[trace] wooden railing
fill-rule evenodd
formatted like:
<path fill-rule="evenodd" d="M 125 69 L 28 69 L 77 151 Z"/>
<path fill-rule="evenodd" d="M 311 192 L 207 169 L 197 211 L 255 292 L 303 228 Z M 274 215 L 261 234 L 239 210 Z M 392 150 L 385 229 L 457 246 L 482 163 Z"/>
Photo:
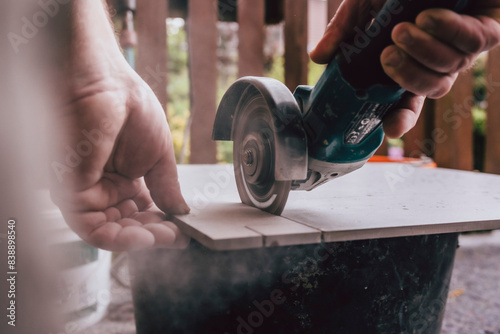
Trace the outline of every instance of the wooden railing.
<path fill-rule="evenodd" d="M 487 107 L 486 134 L 484 142 L 475 140 L 473 130 L 473 123 L 472 110 L 474 103 L 474 81 L 472 69 L 461 73 L 451 91 L 441 99 L 427 101 L 421 116 L 415 128 L 403 137 L 404 141 L 405 155 L 415 157 L 422 155 L 431 156 L 439 167 L 467 170 L 473 170 L 477 164 L 482 165 L 485 172 L 500 174 L 500 47 L 489 52 L 486 71 L 486 97 Z"/>
<path fill-rule="evenodd" d="M 166 19 L 169 15 L 169 9 L 176 15 L 183 12 L 187 19 L 189 51 L 191 109 L 192 117 L 190 143 L 191 147 L 190 163 L 216 163 L 216 145 L 211 140 L 212 125 L 216 110 L 217 64 L 217 21 L 221 15 L 236 18 L 239 23 L 239 75 L 263 75 L 263 33 L 266 22 L 283 19 L 285 23 L 285 84 L 292 90 L 298 85 L 307 83 L 308 59 L 307 49 L 308 5 L 306 0 L 137 0 L 136 25 L 138 36 L 137 71 L 152 87 L 163 105 L 167 103 L 166 86 L 168 76 L 167 72 Z M 460 75 L 454 87 L 448 95 L 436 101 L 428 101 L 415 128 L 403 137 L 405 156 L 417 157 L 424 155 L 432 157 L 440 167 L 472 170 L 474 153 L 473 139 L 473 120 L 471 114 L 473 95 L 473 84 L 472 71 Z M 487 75 L 487 116 L 487 134 L 485 142 L 484 171 L 500 174 L 500 48 L 489 53 Z M 328 20 L 332 17 L 342 0 L 328 0 Z M 387 146 L 383 145 L 378 153 L 386 153 Z"/>

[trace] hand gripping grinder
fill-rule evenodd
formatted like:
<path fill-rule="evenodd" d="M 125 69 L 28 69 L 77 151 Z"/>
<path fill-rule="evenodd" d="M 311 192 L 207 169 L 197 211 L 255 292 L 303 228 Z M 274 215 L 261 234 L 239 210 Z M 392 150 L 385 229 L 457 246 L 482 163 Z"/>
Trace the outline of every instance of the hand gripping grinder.
<path fill-rule="evenodd" d="M 384 135 L 381 125 L 383 118 L 402 98 L 406 92 L 385 74 L 380 63 L 380 55 L 384 48 L 392 43 L 391 32 L 396 24 L 406 21 L 413 22 L 421 11 L 431 8 L 445 8 L 460 11 L 467 5 L 465 0 L 389 0 L 363 32 L 360 28 L 352 40 L 341 44 L 335 57 L 329 64 L 315 86 L 298 86 L 292 95 L 285 85 L 275 79 L 256 77 L 244 77 L 233 83 L 221 100 L 216 116 L 213 131 L 213 140 L 232 140 L 235 178 L 239 194 L 243 203 L 279 215 L 285 206 L 290 190 L 311 190 L 331 180 L 347 174 L 362 167 L 382 143 Z"/>

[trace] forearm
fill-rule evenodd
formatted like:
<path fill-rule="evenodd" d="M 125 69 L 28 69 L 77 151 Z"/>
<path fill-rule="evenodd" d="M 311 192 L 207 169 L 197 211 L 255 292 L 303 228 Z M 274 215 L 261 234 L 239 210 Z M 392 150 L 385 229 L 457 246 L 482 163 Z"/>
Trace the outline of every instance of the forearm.
<path fill-rule="evenodd" d="M 105 82 L 112 78 L 123 69 L 125 60 L 121 54 L 105 5 L 102 0 L 74 0 L 62 6 L 52 26 L 52 34 L 55 39 L 55 47 L 52 54 L 55 61 L 54 65 L 59 73 L 60 83 L 66 92 L 65 96 L 71 100 L 87 94 L 86 90 L 96 89 L 95 84 Z"/>

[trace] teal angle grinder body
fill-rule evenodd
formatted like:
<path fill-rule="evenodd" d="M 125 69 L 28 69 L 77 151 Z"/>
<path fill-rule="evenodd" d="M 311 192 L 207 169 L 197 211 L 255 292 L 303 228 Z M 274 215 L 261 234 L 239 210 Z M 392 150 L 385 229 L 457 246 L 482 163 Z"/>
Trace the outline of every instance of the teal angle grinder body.
<path fill-rule="evenodd" d="M 419 13 L 430 8 L 445 8 L 460 11 L 464 10 L 467 0 L 388 0 L 373 20 L 367 23 L 366 29 L 355 28 L 356 33 L 351 41 L 341 43 L 335 57 L 328 65 L 315 86 L 298 86 L 293 94 L 280 82 L 274 79 L 258 77 L 244 77 L 236 81 L 225 94 L 218 108 L 213 129 L 213 140 L 232 140 L 235 177 L 238 190 L 242 202 L 274 214 L 282 214 L 290 190 L 312 190 L 318 186 L 362 167 L 382 143 L 384 136 L 382 121 L 385 115 L 399 103 L 407 92 L 386 75 L 380 63 L 380 55 L 385 47 L 391 44 L 391 32 L 395 25 L 401 22 L 414 22 Z"/>

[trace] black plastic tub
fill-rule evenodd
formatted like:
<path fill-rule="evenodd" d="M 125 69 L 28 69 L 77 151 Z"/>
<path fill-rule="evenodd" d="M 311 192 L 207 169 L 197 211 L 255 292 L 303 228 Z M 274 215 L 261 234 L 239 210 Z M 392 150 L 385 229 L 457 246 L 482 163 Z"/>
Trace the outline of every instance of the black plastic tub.
<path fill-rule="evenodd" d="M 458 234 L 434 235 L 407 237 L 231 251 L 212 251 L 193 241 L 186 250 L 158 250 L 139 252 L 131 255 L 131 268 L 137 330 L 137 334 L 166 333 L 212 334 L 303 333 L 439 333 L 441 327 L 458 238 Z"/>

